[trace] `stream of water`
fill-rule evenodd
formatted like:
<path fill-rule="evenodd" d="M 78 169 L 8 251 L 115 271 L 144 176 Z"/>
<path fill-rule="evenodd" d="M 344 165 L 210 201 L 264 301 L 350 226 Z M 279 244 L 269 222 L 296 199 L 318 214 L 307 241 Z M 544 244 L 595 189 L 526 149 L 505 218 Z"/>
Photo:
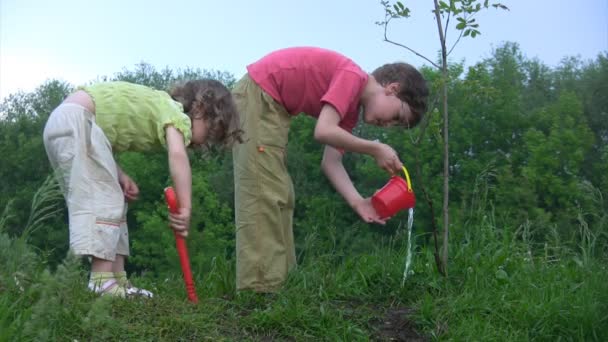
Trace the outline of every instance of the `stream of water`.
<path fill-rule="evenodd" d="M 403 286 L 408 275 L 414 272 L 410 270 L 412 255 L 412 229 L 413 225 L 414 209 L 410 208 L 408 212 L 407 230 L 408 230 L 407 248 L 405 266 L 403 274 L 402 285 Z"/>

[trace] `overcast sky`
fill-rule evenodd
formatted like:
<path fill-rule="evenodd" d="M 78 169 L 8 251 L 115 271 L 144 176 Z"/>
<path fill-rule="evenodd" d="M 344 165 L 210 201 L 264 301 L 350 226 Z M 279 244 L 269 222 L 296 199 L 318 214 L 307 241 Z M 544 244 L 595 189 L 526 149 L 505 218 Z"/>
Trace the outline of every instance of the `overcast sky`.
<path fill-rule="evenodd" d="M 61 79 L 76 85 L 129 68 L 142 61 L 159 68 L 169 67 L 174 69 L 189 67 L 227 71 L 239 78 L 247 65 L 273 50 L 291 46 L 318 46 L 332 49 L 347 55 L 369 72 L 384 63 L 402 60 L 418 66 L 424 65 L 425 61 L 401 48 L 383 42 L 383 29 L 374 23 L 384 18 L 384 11 L 378 0 L 256 0 L 252 1 L 164 0 L 0 0 L 0 99 L 18 90 L 30 91 L 48 79 Z M 608 52 L 608 0 L 504 0 L 510 11 L 488 9 L 477 16 L 482 35 L 474 39 L 463 39 L 451 55 L 454 60 L 463 60 L 469 65 L 490 56 L 492 49 L 507 41 L 518 42 L 526 57 L 537 58 L 554 68 L 565 56 L 579 56 L 585 59 L 595 59 L 598 54 Z M 434 60 L 439 48 L 437 31 L 431 11 L 433 0 L 402 1 L 412 10 L 412 17 L 395 23 L 389 30 L 389 38 L 409 46 Z M 456 33 L 450 32 L 447 39 L 453 43 Z"/>

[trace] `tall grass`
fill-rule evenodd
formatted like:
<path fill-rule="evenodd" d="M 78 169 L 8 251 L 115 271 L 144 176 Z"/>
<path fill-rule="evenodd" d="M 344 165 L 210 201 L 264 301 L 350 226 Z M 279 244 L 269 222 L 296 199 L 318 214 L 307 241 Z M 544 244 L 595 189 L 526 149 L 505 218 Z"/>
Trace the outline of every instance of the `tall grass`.
<path fill-rule="evenodd" d="M 43 222 L 59 214 L 62 209 L 60 205 L 60 201 L 63 197 L 61 189 L 54 176 L 49 175 L 44 181 L 38 190 L 34 194 L 31 206 L 30 214 L 20 237 L 27 240 L 28 237 L 41 227 Z"/>
<path fill-rule="evenodd" d="M 444 278 L 436 272 L 432 251 L 424 246 L 416 246 L 412 266 L 414 273 L 401 285 L 406 236 L 400 234 L 383 242 L 369 244 L 369 248 L 356 254 L 348 251 L 354 237 L 323 240 L 313 233 L 302 239 L 299 251 L 299 267 L 292 273 L 283 289 L 274 296 L 235 292 L 234 260 L 216 257 L 209 272 L 196 275 L 200 304 L 193 305 L 186 301 L 180 274 L 167 274 L 162 277 L 134 279 L 137 283 L 156 292 L 158 297 L 151 300 L 117 300 L 95 296 L 86 291 L 86 274 L 78 259 L 70 255 L 54 272 L 46 269 L 45 262 L 23 238 L 10 237 L 0 232 L 0 341 L 77 340 L 168 340 L 172 341 L 297 340 L 358 340 L 381 339 L 380 332 L 390 312 L 412 312 L 405 317 L 425 339 L 438 340 L 518 341 L 525 340 L 557 341 L 561 340 L 608 341 L 608 273 L 606 269 L 605 214 L 596 208 L 593 213 L 580 211 L 572 240 L 557 236 L 555 227 L 541 227 L 537 222 L 524 222 L 518 227 L 500 225 L 490 203 L 480 199 L 469 216 L 469 220 L 453 231 L 450 277 Z M 53 201 L 44 201 L 45 194 L 39 194 L 32 211 L 41 211 L 28 222 L 36 223 L 52 210 Z M 337 227 L 318 227 L 332 231 Z M 0 224 L 10 210 L 5 210 Z"/>

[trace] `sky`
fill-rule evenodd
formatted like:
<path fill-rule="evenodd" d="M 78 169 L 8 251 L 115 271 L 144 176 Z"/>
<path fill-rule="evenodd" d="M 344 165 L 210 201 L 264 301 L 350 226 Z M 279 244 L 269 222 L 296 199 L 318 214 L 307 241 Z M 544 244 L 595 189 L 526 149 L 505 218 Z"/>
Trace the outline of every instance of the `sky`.
<path fill-rule="evenodd" d="M 185 0 L 0 0 L 0 99 L 18 91 L 31 91 L 48 79 L 57 79 L 78 85 L 134 67 L 137 63 L 146 62 L 157 68 L 183 69 L 188 67 L 231 72 L 238 80 L 246 71 L 245 67 L 273 50 L 293 46 L 317 46 L 331 49 L 347 55 L 368 72 L 385 63 L 404 61 L 419 67 L 429 63 L 402 48 L 383 42 L 384 30 L 375 23 L 384 19 L 384 10 L 379 0 L 235 0 L 229 1 Z M 490 57 L 493 49 L 508 41 L 518 43 L 526 58 L 537 58 L 551 67 L 556 67 L 565 56 L 577 56 L 589 61 L 608 51 L 608 0 L 501 0 L 510 10 L 504 11 L 491 8 L 475 15 L 482 34 L 474 39 L 467 38 L 460 41 L 450 56 L 452 60 L 470 65 Z M 388 30 L 389 39 L 402 43 L 435 61 L 440 46 L 435 20 L 432 14 L 433 0 L 402 0 L 411 10 L 411 17 L 391 23 Z M 448 44 L 453 43 L 457 35 L 455 31 L 448 31 Z"/>

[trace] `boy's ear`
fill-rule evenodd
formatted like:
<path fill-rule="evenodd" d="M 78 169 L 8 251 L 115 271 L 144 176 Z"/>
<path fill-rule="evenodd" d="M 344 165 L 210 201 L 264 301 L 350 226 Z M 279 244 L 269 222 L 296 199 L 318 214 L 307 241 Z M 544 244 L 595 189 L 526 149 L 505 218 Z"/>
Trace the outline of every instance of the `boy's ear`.
<path fill-rule="evenodd" d="M 388 95 L 393 94 L 398 94 L 400 89 L 400 84 L 397 82 L 392 82 L 394 83 L 390 83 L 384 86 L 386 94 Z"/>
<path fill-rule="evenodd" d="M 400 91 L 401 86 L 400 83 L 396 82 L 392 83 L 390 85 L 392 89 L 395 94 L 398 94 Z"/>

